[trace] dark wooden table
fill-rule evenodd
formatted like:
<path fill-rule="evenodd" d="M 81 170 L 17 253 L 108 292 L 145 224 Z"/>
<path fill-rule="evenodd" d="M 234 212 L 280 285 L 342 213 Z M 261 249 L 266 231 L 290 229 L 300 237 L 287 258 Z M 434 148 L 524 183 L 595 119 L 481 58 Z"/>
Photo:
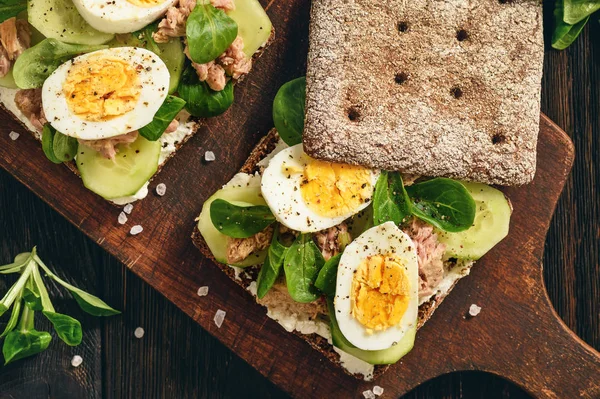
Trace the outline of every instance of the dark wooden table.
<path fill-rule="evenodd" d="M 48 350 L 39 356 L 0 368 L 0 398 L 108 398 L 286 397 L 282 392 L 218 342 L 159 294 L 149 287 L 6 173 L 0 169 L 0 264 L 9 262 L 16 253 L 28 250 L 36 244 L 43 258 L 61 275 L 78 286 L 101 297 L 114 307 L 123 310 L 123 314 L 112 318 L 99 319 L 86 316 L 67 295 L 49 282 L 56 309 L 80 319 L 84 329 L 84 339 L 80 347 L 70 348 L 55 339 Z M 577 157 L 572 175 L 561 198 L 547 240 L 545 255 L 545 278 L 551 300 L 560 316 L 581 338 L 600 350 L 600 25 L 594 19 L 571 49 L 561 52 L 547 50 L 543 86 L 542 110 L 569 133 L 575 143 Z M 442 376 L 415 389 L 405 398 L 529 398 L 523 390 L 495 376 L 476 372 L 464 372 Z M 78 353 L 85 360 L 79 368 L 70 367 L 71 358 Z M 8 279 L 0 275 L 0 295 L 6 291 Z M 49 323 L 39 318 L 35 324 L 41 329 L 49 330 Z M 141 326 L 146 332 L 142 339 L 135 338 L 134 330 Z"/>

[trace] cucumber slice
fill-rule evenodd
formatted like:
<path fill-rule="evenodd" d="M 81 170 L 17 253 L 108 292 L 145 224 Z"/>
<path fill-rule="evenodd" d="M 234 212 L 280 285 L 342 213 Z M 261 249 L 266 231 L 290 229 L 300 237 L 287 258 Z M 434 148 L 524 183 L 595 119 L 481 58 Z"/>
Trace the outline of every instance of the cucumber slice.
<path fill-rule="evenodd" d="M 31 25 L 48 38 L 53 38 L 66 43 L 94 45 L 104 44 L 113 39 L 114 35 L 112 34 L 101 32 L 91 27 L 81 16 L 71 0 L 28 0 L 27 7 L 28 19 Z"/>
<path fill-rule="evenodd" d="M 146 39 L 140 39 L 135 37 L 131 34 L 126 35 L 119 35 L 119 38 L 111 41 L 108 45 L 111 47 L 142 47 L 154 52 L 160 57 L 167 67 L 170 75 L 169 95 L 176 91 L 184 68 L 185 56 L 182 42 L 179 38 L 175 38 L 167 43 L 157 43 L 150 46 Z"/>
<path fill-rule="evenodd" d="M 402 339 L 395 345 L 388 349 L 373 351 L 368 351 L 357 348 L 350 343 L 343 335 L 340 330 L 335 317 L 335 311 L 332 299 L 327 300 L 329 316 L 331 321 L 330 326 L 333 345 L 345 352 L 370 364 L 378 365 L 385 364 L 394 364 L 412 350 L 414 343 L 417 329 L 416 325 L 409 329 Z"/>
<path fill-rule="evenodd" d="M 85 186 L 97 194 L 107 199 L 112 199 L 134 195 L 157 171 L 161 146 L 160 141 L 148 141 L 140 135 L 137 140 L 129 145 L 121 144 L 117 145 L 118 152 L 114 160 L 106 159 L 96 151 L 84 145 L 79 144 L 76 160 L 76 164 Z"/>
<path fill-rule="evenodd" d="M 241 206 L 256 205 L 267 205 L 262 197 L 260 185 L 260 177 L 254 176 L 250 176 L 250 180 L 245 184 L 238 185 L 224 188 L 218 191 L 205 201 L 198 222 L 198 228 L 216 260 L 219 262 L 227 264 L 227 236 L 219 232 L 214 226 L 210 217 L 210 204 L 216 199 L 222 199 Z M 262 264 L 268 250 L 264 250 L 251 255 L 246 259 L 232 266 L 245 267 L 253 265 Z"/>
<path fill-rule="evenodd" d="M 174 39 L 167 43 L 159 43 L 157 47 L 161 50 L 158 54 L 160 58 L 164 61 L 170 74 L 169 95 L 176 91 L 184 68 L 185 56 L 181 40 L 177 39 Z"/>
<path fill-rule="evenodd" d="M 17 89 L 18 87 L 15 82 L 13 75 L 13 69 L 12 66 L 8 73 L 4 76 L 0 78 L 0 87 L 3 87 L 13 89 Z"/>
<path fill-rule="evenodd" d="M 476 260 L 480 258 L 504 238 L 508 233 L 512 210 L 509 202 L 502 192 L 485 184 L 462 182 L 472 196 L 476 203 L 476 213 L 473 226 L 467 230 L 455 233 L 437 231 L 439 241 L 447 245 L 446 256 L 455 258 Z"/>
<path fill-rule="evenodd" d="M 244 39 L 244 52 L 249 58 L 261 47 L 265 44 L 271 35 L 272 25 L 268 16 L 258 0 L 235 0 L 236 9 L 227 13 L 238 25 L 238 34 Z"/>

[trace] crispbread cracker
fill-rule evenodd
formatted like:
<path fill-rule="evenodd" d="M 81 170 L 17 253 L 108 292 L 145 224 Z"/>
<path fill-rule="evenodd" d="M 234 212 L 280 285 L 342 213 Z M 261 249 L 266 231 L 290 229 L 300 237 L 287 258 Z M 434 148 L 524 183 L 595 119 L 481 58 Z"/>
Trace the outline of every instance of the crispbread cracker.
<path fill-rule="evenodd" d="M 204 256 L 212 260 L 229 278 L 242 287 L 247 290 L 251 283 L 256 280 L 259 268 L 254 268 L 250 267 L 245 269 L 248 273 L 243 273 L 237 277 L 235 270 L 227 265 L 216 261 L 209 247 L 196 226 L 193 231 L 192 236 L 192 240 L 194 244 Z M 253 174 L 260 171 L 260 167 L 257 164 L 271 152 L 276 146 L 279 140 L 278 133 L 274 129 L 269 132 L 267 136 L 263 137 L 251 153 L 239 172 L 242 173 Z M 427 301 L 419 306 L 417 326 L 418 328 L 422 327 L 454 287 L 460 278 L 468 275 L 470 268 L 474 262 L 467 262 L 463 267 L 461 273 L 452 280 L 445 292 L 436 294 Z M 295 330 L 293 333 L 303 339 L 312 347 L 319 352 L 337 366 L 342 368 L 345 372 L 352 375 L 357 378 L 362 378 L 362 375 L 349 373 L 346 369 L 341 366 L 339 354 L 335 352 L 332 345 L 328 343 L 326 339 L 316 333 L 310 334 L 303 334 Z M 389 366 L 387 365 L 376 365 L 374 369 L 373 379 L 377 378 L 385 372 Z"/>
<path fill-rule="evenodd" d="M 535 174 L 536 146 L 539 128 L 541 79 L 543 59 L 542 8 L 541 0 L 394 0 L 379 2 L 367 0 L 322 0 L 312 3 L 307 79 L 306 121 L 304 135 L 305 151 L 316 158 L 363 165 L 425 176 L 441 176 L 504 185 L 518 185 L 530 182 Z"/>

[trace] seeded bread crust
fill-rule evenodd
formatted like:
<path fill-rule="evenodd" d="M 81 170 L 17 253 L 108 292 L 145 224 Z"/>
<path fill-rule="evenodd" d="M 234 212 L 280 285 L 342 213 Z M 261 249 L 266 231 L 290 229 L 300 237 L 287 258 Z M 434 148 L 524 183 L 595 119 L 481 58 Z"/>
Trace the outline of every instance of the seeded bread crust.
<path fill-rule="evenodd" d="M 174 157 L 178 150 L 192 137 L 196 134 L 200 127 L 202 122 L 201 118 L 194 121 L 195 125 L 191 134 L 187 135 L 175 145 L 175 150 L 159 165 L 155 174 L 150 178 L 149 182 L 151 182 L 161 171 L 163 167 L 170 159 Z M 20 123 L 23 128 L 34 136 L 37 140 L 41 142 L 41 134 L 31 131 L 21 120 L 5 107 L 1 101 L 0 103 L 0 109 L 13 117 L 16 121 Z M 259 48 L 253 55 L 252 59 L 253 63 L 259 58 L 261 57 L 264 51 L 272 42 L 275 38 L 275 29 L 272 27 L 271 33 L 267 41 L 264 45 Z M 70 162 L 65 162 L 64 165 L 76 175 L 80 176 L 79 172 L 73 160 Z M 239 79 L 235 80 L 236 84 L 244 80 L 245 76 L 243 74 Z M 120 207 L 120 206 L 110 202 L 115 206 Z"/>
<path fill-rule="evenodd" d="M 243 288 L 247 290 L 251 282 L 256 280 L 258 274 L 259 268 L 253 267 L 243 269 L 249 274 L 242 273 L 237 277 L 234 269 L 225 264 L 218 262 L 214 257 L 206 242 L 202 236 L 196 224 L 192 234 L 192 240 L 194 244 L 204 256 L 212 260 L 230 279 Z M 259 166 L 257 164 L 273 150 L 279 140 L 279 136 L 274 128 L 257 144 L 239 172 L 242 173 L 253 174 L 260 171 Z M 327 340 L 317 334 L 303 334 L 297 331 L 292 332 L 307 342 L 313 348 L 319 352 L 337 366 L 342 368 L 345 372 L 359 379 L 363 378 L 361 374 L 351 374 L 342 366 L 339 360 L 339 354 L 335 352 L 332 345 L 327 342 Z M 417 328 L 421 328 L 454 287 L 458 281 L 457 279 L 445 294 L 441 295 L 436 295 L 426 302 L 419 306 Z M 374 369 L 373 379 L 377 378 L 383 374 L 389 367 L 388 365 L 376 365 Z M 471 267 L 470 265 L 464 267 L 467 269 Z"/>
<path fill-rule="evenodd" d="M 376 2 L 369 0 L 321 0 L 312 3 L 309 41 L 304 148 L 309 155 L 318 158 L 426 176 L 442 176 L 502 185 L 521 185 L 531 181 L 535 173 L 537 135 L 539 130 L 541 80 L 543 60 L 542 0 L 410 0 L 395 0 Z"/>

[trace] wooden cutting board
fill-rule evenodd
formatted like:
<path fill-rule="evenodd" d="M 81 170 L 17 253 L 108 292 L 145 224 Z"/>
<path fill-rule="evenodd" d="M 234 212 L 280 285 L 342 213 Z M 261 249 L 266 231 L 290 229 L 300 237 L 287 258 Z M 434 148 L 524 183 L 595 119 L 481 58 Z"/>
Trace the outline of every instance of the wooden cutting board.
<path fill-rule="evenodd" d="M 343 373 L 305 343 L 266 317 L 264 309 L 254 303 L 253 299 L 198 253 L 190 241 L 190 235 L 203 201 L 230 178 L 239 169 L 252 147 L 272 126 L 270 111 L 274 95 L 281 84 L 304 73 L 307 48 L 309 0 L 263 2 L 276 28 L 276 40 L 257 63 L 248 80 L 236 88 L 236 104 L 224 115 L 206 122 L 197 135 L 180 150 L 151 185 L 151 193 L 144 201 L 136 203 L 126 226 L 117 224 L 118 209 L 85 189 L 77 177 L 63 166 L 52 164 L 45 159 L 39 144 L 6 114 L 1 113 L 0 165 L 47 202 L 89 236 L 268 378 L 296 397 L 360 397 L 363 390 L 372 388 L 373 382 L 361 382 Z M 519 385 L 538 398 L 600 398 L 600 355 L 572 333 L 558 317 L 547 297 L 542 276 L 542 257 L 545 237 L 557 200 L 573 162 L 574 152 L 570 138 L 543 115 L 541 122 L 537 175 L 533 183 L 525 187 L 505 190 L 515 208 L 509 236 L 472 269 L 471 276 L 461 281 L 418 335 L 414 350 L 375 382 L 385 388 L 386 397 L 397 397 L 421 383 L 444 373 L 461 370 L 481 370 L 497 374 Z M 219 330 L 212 321 L 217 309 L 227 310 L 225 322 Z M 482 313 L 474 318 L 465 317 L 472 302 L 482 307 Z M 167 184 L 167 194 L 163 197 L 153 195 L 153 189 L 160 181 Z M 203 163 L 203 153 L 208 150 L 215 152 L 218 161 Z M 209 296 L 201 298 L 196 295 L 198 286 L 210 286 Z M 139 236 L 129 236 L 129 230 L 136 223 L 145 229 Z M 12 129 L 23 134 L 13 142 L 7 135 Z"/>

